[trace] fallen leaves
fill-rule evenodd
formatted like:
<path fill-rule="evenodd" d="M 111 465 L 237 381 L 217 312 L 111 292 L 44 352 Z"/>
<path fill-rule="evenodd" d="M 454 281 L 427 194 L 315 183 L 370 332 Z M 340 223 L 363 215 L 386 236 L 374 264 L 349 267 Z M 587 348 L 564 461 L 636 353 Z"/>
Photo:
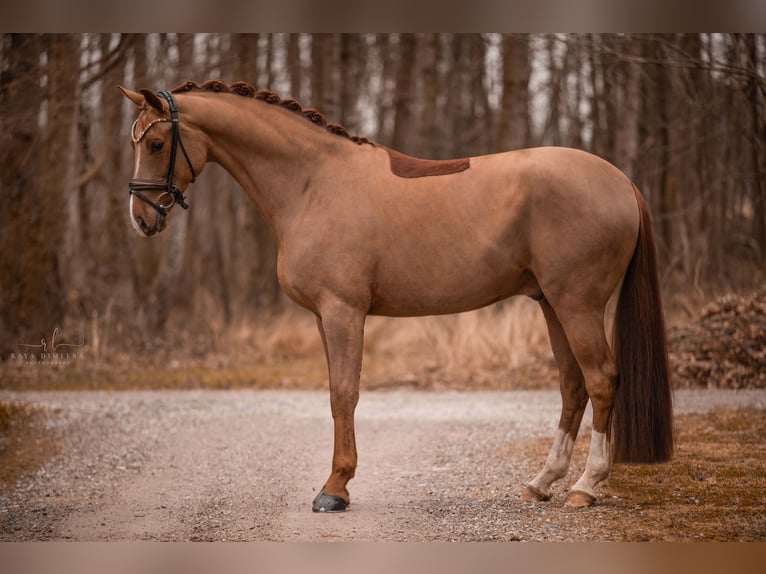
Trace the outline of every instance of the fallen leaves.
<path fill-rule="evenodd" d="M 697 322 L 687 325 L 674 327 L 669 330 L 670 358 L 674 387 L 681 388 L 693 387 L 743 389 L 766 388 L 766 286 L 749 295 L 728 294 L 718 298 L 704 307 Z"/>

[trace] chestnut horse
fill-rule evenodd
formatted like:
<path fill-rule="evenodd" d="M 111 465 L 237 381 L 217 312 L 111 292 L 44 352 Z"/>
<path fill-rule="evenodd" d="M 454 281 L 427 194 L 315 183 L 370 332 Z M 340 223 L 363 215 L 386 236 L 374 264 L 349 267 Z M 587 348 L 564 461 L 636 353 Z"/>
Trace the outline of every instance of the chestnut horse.
<path fill-rule="evenodd" d="M 590 506 L 596 499 L 595 486 L 608 476 L 612 460 L 631 462 L 662 462 L 673 455 L 672 416 L 664 325 L 649 212 L 638 189 L 613 165 L 584 151 L 546 147 L 447 161 L 431 161 L 412 158 L 347 133 L 343 127 L 327 124 L 323 115 L 243 82 L 208 81 L 201 85 L 189 81 L 171 92 L 121 90 L 140 110 L 131 135 L 135 154 L 134 176 L 130 183 L 130 220 L 140 234 L 151 237 L 164 229 L 173 206 L 187 207 L 184 191 L 209 161 L 221 164 L 250 196 L 275 237 L 278 248 L 278 280 L 289 297 L 315 314 L 328 363 L 334 446 L 330 476 L 313 502 L 314 512 L 344 511 L 350 501 L 347 485 L 357 466 L 353 413 L 358 402 L 364 326 L 366 315 L 417 316 L 469 311 L 518 294 L 540 302 L 560 376 L 562 411 L 551 450 L 540 473 L 523 487 L 522 499 L 537 502 L 551 498 L 551 485 L 567 473 L 574 444 L 588 400 L 593 408 L 590 448 L 583 474 L 570 489 L 565 502 L 571 506 Z M 605 331 L 605 306 L 619 286 L 613 349 Z"/>

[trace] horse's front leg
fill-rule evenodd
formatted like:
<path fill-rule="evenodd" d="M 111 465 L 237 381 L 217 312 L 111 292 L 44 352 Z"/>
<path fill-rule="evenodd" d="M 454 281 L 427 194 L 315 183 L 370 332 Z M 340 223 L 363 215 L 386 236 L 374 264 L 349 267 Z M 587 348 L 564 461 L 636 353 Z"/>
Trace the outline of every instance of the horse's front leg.
<path fill-rule="evenodd" d="M 313 502 L 313 512 L 343 512 L 350 502 L 347 483 L 354 476 L 357 462 L 354 427 L 354 412 L 359 398 L 359 385 L 363 347 L 363 332 L 366 313 L 341 303 L 335 303 L 321 308 L 317 322 L 324 346 L 328 365 L 332 415 L 334 422 L 334 447 L 331 474 Z"/>

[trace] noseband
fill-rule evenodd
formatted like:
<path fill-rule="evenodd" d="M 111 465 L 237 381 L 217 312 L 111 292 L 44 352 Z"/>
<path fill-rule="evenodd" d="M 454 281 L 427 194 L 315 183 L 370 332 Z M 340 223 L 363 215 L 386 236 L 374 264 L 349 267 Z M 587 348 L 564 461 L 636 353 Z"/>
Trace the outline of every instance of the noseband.
<path fill-rule="evenodd" d="M 136 135 L 137 120 L 133 124 L 131 137 L 133 142 L 137 144 L 141 141 L 152 126 L 158 123 L 167 122 L 172 123 L 172 143 L 168 173 L 165 180 L 154 180 L 133 178 L 129 182 L 129 194 L 137 197 L 152 207 L 162 216 L 167 216 L 168 210 L 176 203 L 184 209 L 188 209 L 185 196 L 173 183 L 176 157 L 178 148 L 182 151 L 191 172 L 191 184 L 195 181 L 196 175 L 191 162 L 180 137 L 178 122 L 178 111 L 175 100 L 171 93 L 167 91 L 163 91 L 158 94 L 168 102 L 170 114 L 170 118 L 160 118 L 149 123 L 140 134 Z M 151 190 L 163 190 L 157 201 L 153 202 L 141 192 Z"/>

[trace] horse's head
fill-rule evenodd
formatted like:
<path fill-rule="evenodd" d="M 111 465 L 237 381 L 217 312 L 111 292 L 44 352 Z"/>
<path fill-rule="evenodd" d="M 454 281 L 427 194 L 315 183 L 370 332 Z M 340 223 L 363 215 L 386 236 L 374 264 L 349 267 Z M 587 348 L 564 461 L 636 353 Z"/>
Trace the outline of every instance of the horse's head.
<path fill-rule="evenodd" d="M 139 108 L 140 112 L 132 128 L 131 136 L 135 157 L 133 176 L 129 183 L 131 223 L 138 233 L 147 237 L 157 234 L 166 227 L 169 212 L 177 203 L 184 209 L 188 208 L 184 194 L 186 187 L 193 182 L 204 166 L 206 159 L 206 146 L 200 131 L 179 122 L 175 98 L 168 92 L 155 93 L 149 90 L 133 91 L 120 87 L 122 93 Z"/>

